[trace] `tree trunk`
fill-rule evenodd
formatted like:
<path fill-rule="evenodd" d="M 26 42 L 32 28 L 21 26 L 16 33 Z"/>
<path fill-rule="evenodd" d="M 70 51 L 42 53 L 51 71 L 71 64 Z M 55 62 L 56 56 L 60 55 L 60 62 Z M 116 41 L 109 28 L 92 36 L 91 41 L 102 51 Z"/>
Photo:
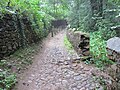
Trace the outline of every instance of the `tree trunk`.
<path fill-rule="evenodd" d="M 103 0 L 98 0 L 100 1 L 94 0 L 90 0 L 91 6 L 92 16 L 96 16 L 97 14 L 98 17 L 102 17 L 103 13 Z"/>

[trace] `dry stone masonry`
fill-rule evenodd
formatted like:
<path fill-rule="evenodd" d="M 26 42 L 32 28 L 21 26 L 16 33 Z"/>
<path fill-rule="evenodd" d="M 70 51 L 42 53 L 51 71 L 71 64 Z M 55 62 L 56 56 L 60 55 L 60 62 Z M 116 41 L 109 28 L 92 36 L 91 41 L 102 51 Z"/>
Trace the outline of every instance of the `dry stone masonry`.
<path fill-rule="evenodd" d="M 118 86 L 117 86 L 118 87 L 118 90 L 120 90 L 120 38 L 119 37 L 115 37 L 108 40 L 107 42 L 108 57 L 109 57 L 109 59 L 110 59 L 116 62 L 116 64 L 111 66 L 112 69 L 111 70 L 113 71 L 109 72 L 112 77 L 115 78 L 118 83 Z M 113 75 L 114 72 L 114 75 Z M 114 67 L 113 66 L 114 66 Z M 112 67 L 113 67 L 113 68 Z M 112 72 L 112 73 L 111 73 Z"/>
<path fill-rule="evenodd" d="M 18 15 L 9 13 L 10 14 L 1 14 L 0 17 L 0 59 L 2 59 L 4 57 L 9 55 L 17 50 L 18 50 L 18 48 L 22 46 L 23 40 L 25 44 L 29 44 L 37 41 L 38 40 L 37 36 L 35 32 L 31 27 L 32 27 L 30 22 L 28 18 L 24 16 L 21 18 L 20 19 Z"/>
<path fill-rule="evenodd" d="M 0 58 L 3 58 L 1 57 L 6 56 L 13 52 L 17 49 L 18 49 L 20 45 L 19 40 L 19 36 L 18 32 L 14 26 L 15 26 L 14 21 L 12 17 L 12 15 L 7 14 L 5 15 L 4 15 L 0 21 Z"/>
<path fill-rule="evenodd" d="M 73 46 L 74 48 L 77 52 L 79 56 L 89 56 L 90 55 L 89 48 L 89 43 L 90 39 L 89 34 L 81 32 L 76 32 L 78 31 L 74 32 L 73 30 L 68 30 L 67 32 L 67 36 L 69 40 Z"/>

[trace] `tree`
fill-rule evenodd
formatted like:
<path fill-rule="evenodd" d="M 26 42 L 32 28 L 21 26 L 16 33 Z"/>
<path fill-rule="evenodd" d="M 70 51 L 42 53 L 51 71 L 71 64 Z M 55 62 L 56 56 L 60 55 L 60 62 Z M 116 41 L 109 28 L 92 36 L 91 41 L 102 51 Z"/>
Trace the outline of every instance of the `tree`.
<path fill-rule="evenodd" d="M 91 6 L 92 16 L 97 16 L 102 17 L 103 11 L 103 0 L 90 0 Z"/>

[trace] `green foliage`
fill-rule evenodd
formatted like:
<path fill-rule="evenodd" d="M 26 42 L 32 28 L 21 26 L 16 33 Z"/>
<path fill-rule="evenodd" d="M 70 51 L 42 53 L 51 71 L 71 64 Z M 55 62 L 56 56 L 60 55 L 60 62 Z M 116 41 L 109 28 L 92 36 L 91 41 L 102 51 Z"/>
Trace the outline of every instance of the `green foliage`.
<path fill-rule="evenodd" d="M 112 61 L 108 59 L 107 55 L 106 44 L 106 40 L 110 39 L 112 37 L 116 36 L 116 32 L 115 31 L 111 31 L 110 28 L 111 25 L 114 25 L 106 19 L 99 19 L 95 22 L 97 23 L 95 24 L 93 32 L 89 32 L 91 33 L 90 38 L 90 51 L 92 58 L 92 62 L 98 67 L 104 67 L 106 65 L 113 64 L 113 63 Z"/>
<path fill-rule="evenodd" d="M 49 12 L 49 14 L 55 18 L 56 19 L 63 19 L 67 17 L 68 15 L 68 11 L 69 13 L 68 9 L 69 11 L 68 6 L 68 0 L 48 0 Z"/>
<path fill-rule="evenodd" d="M 7 13 L 8 10 L 18 14 L 20 18 L 21 17 L 27 16 L 27 18 L 31 21 L 32 25 L 32 27 L 35 31 L 37 34 L 39 38 L 41 38 L 47 35 L 48 31 L 49 27 L 50 29 L 51 24 L 51 20 L 56 19 L 62 19 L 66 17 L 67 16 L 67 12 L 68 10 L 66 6 L 62 4 L 66 2 L 63 0 L 58 1 L 60 2 L 56 2 L 56 0 L 54 4 L 53 0 L 52 1 L 48 0 L 42 1 L 44 0 L 1 0 L 0 3 L 0 11 L 3 13 Z"/>
<path fill-rule="evenodd" d="M 38 36 L 42 37 L 45 35 L 43 35 L 45 31 L 43 30 L 46 29 L 48 32 L 48 30 L 50 27 L 51 20 L 56 19 L 63 19 L 67 17 L 68 13 L 68 5 L 66 1 L 64 0 L 59 0 L 61 1 L 55 0 L 44 0 L 46 1 L 40 0 L 0 0 L 0 11 L 5 13 L 5 12 L 9 10 L 13 12 L 18 14 L 20 17 L 27 16 L 31 22 L 34 30 L 35 30 L 38 35 Z M 44 23 L 43 21 L 44 19 Z M 45 23 L 45 27 L 44 26 Z M 43 36 L 40 36 L 41 35 Z"/>
<path fill-rule="evenodd" d="M 120 0 L 108 0 L 109 2 L 118 4 L 119 6 L 120 4 Z"/>
<path fill-rule="evenodd" d="M 16 79 L 16 74 L 15 74 L 11 72 L 15 72 L 15 73 L 19 71 L 19 72 L 21 71 L 31 64 L 32 64 L 33 55 L 39 50 L 39 46 L 40 45 L 36 44 L 37 45 L 33 44 L 30 46 L 25 47 L 27 48 L 22 48 L 17 51 L 12 55 L 9 57 L 5 59 L 7 60 L 1 60 L 0 63 L 0 90 L 11 90 L 11 88 L 13 88 L 17 80 Z M 12 67 L 16 70 L 11 71 L 11 67 Z"/>
<path fill-rule="evenodd" d="M 97 20 L 97 22 L 95 26 L 96 27 L 98 32 L 101 36 L 101 37 L 103 40 L 107 40 L 115 36 L 116 36 L 116 32 L 111 30 L 110 31 L 110 26 L 113 25 L 112 23 L 105 19 L 99 19 L 101 20 Z"/>
<path fill-rule="evenodd" d="M 15 86 L 16 80 L 16 76 L 14 74 L 6 75 L 6 71 L 2 72 L 0 72 L 0 78 L 4 78 L 4 79 L 0 81 L 1 86 L 0 89 L 1 90 L 10 90 L 13 86 L 14 84 Z"/>
<path fill-rule="evenodd" d="M 32 63 L 32 58 L 33 60 L 32 54 L 36 53 L 34 52 L 37 51 L 38 47 L 37 45 L 33 44 L 30 46 L 25 47 L 27 48 L 21 48 L 12 55 L 11 56 L 12 59 L 16 61 L 13 62 L 17 62 L 16 65 L 18 69 L 21 69 L 27 65 L 33 64 Z M 20 65 L 20 63 L 21 63 L 21 64 Z"/>
<path fill-rule="evenodd" d="M 10 69 L 8 67 L 7 61 L 5 60 L 1 60 L 0 63 L 0 90 L 10 90 L 16 82 L 16 75 L 12 73 L 10 73 Z"/>
<path fill-rule="evenodd" d="M 102 67 L 106 65 L 114 63 L 112 61 L 108 59 L 107 55 L 106 44 L 105 40 L 102 38 L 102 34 L 101 31 L 98 31 L 91 33 L 90 37 L 91 35 L 90 40 L 90 52 L 93 58 L 93 61 L 97 67 Z"/>
<path fill-rule="evenodd" d="M 69 41 L 66 35 L 64 38 L 64 43 L 67 49 L 69 50 L 73 50 L 73 46 L 72 45 Z"/>
<path fill-rule="evenodd" d="M 95 65 L 99 67 L 102 67 L 109 64 L 112 64 L 113 62 L 109 60 L 107 56 L 106 45 L 106 40 L 107 40 L 112 37 L 116 36 L 116 32 L 111 30 L 110 28 L 115 25 L 119 24 L 118 20 L 117 22 L 116 19 L 116 15 L 119 15 L 118 8 L 120 1 L 118 0 L 109 0 L 102 3 L 97 3 L 101 0 L 97 0 L 97 2 L 92 2 L 94 0 L 73 0 L 70 10 L 69 21 L 72 29 L 73 28 L 78 28 L 76 29 L 85 32 L 89 32 L 91 33 L 90 44 L 90 48 L 91 56 L 94 57 L 90 60 L 87 60 L 86 62 L 87 64 L 90 63 L 94 62 Z M 91 4 L 95 4 L 95 3 L 100 5 L 97 6 L 101 6 L 98 10 L 94 8 L 94 5 Z M 112 14 L 111 9 L 112 9 L 116 9 L 118 11 L 113 13 Z M 110 2 L 110 6 L 109 4 Z M 91 7 L 93 6 L 93 8 Z"/>
<path fill-rule="evenodd" d="M 91 10 L 90 1 L 88 0 L 73 0 L 70 10 L 69 15 L 69 19 L 68 20 L 72 28 L 79 28 L 79 30 L 81 30 L 88 31 L 91 21 Z"/>

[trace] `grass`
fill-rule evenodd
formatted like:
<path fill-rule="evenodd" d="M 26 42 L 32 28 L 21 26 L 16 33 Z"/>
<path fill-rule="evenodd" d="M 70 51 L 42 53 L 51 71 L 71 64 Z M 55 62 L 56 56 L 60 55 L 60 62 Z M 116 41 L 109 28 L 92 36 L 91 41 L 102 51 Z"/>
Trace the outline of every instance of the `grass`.
<path fill-rule="evenodd" d="M 67 37 L 67 36 L 64 37 L 64 41 L 65 47 L 69 50 L 73 50 L 73 46 L 72 45 L 69 41 Z"/>
<path fill-rule="evenodd" d="M 11 54 L 10 59 L 12 59 L 12 63 L 14 60 L 15 65 L 19 71 L 20 70 L 27 68 L 28 65 L 29 67 L 30 63 L 31 65 L 33 61 L 32 61 L 34 57 L 34 55 L 39 49 L 38 50 L 39 46 L 38 44 L 33 44 L 24 48 L 21 48 L 12 55 Z"/>

